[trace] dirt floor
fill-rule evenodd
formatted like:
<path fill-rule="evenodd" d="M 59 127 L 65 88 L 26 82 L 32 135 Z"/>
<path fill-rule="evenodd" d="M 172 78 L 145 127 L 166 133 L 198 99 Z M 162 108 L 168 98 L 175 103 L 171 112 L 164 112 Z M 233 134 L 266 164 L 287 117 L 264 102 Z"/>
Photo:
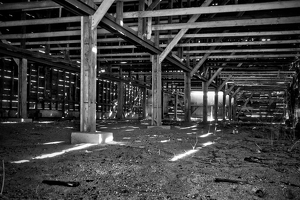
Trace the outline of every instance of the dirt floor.
<path fill-rule="evenodd" d="M 70 133 L 79 130 L 79 121 L 66 121 L 46 123 L 0 123 L 0 180 L 1 190 L 0 199 L 127 199 L 169 199 L 234 200 L 273 199 L 271 200 L 300 199 L 300 144 L 287 137 L 279 137 L 279 132 L 273 133 L 274 129 L 269 126 L 239 126 L 233 135 L 234 126 L 228 124 L 224 125 L 204 127 L 196 123 L 172 125 L 170 130 L 158 128 L 147 129 L 147 124 L 139 121 L 127 121 L 119 122 L 111 120 L 97 122 L 97 130 L 107 132 L 114 132 L 114 143 L 106 145 L 94 145 L 88 144 L 70 145 Z"/>

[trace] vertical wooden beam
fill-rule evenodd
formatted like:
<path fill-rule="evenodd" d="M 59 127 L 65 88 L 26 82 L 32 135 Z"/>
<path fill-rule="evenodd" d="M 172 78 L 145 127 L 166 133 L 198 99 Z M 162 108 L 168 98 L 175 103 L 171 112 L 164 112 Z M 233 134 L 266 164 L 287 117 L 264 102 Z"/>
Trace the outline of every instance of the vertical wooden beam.
<path fill-rule="evenodd" d="M 223 101 L 222 108 L 223 110 L 222 117 L 224 123 L 226 120 L 226 89 L 224 89 L 223 92 Z"/>
<path fill-rule="evenodd" d="M 229 95 L 228 110 L 228 116 L 230 122 L 232 119 L 232 98 L 231 94 L 227 94 Z"/>
<path fill-rule="evenodd" d="M 173 9 L 173 5 L 174 1 L 173 3 L 174 0 L 169 0 L 168 5 L 169 3 L 168 8 L 169 9 Z M 172 36 L 171 38 L 172 32 L 172 30 L 169 30 L 168 33 L 169 35 L 168 42 L 169 44 L 172 40 Z M 174 17 L 170 16 L 168 18 L 168 23 L 171 24 L 172 24 L 172 20 L 173 18 Z"/>
<path fill-rule="evenodd" d="M 28 69 L 27 64 L 28 64 L 27 59 L 22 58 L 21 60 L 20 58 L 19 69 L 19 73 L 18 81 L 19 79 L 18 90 L 18 94 L 19 98 L 18 105 L 18 117 L 21 118 L 27 118 L 27 67 Z"/>
<path fill-rule="evenodd" d="M 27 107 L 29 110 L 30 106 L 30 102 L 29 104 L 30 99 L 31 87 L 32 82 L 31 84 L 32 74 L 32 64 L 28 65 L 27 63 L 27 66 L 29 70 L 28 69 L 29 74 L 28 78 L 27 87 L 28 92 L 27 93 L 27 98 L 28 102 L 27 103 Z"/>
<path fill-rule="evenodd" d="M 155 126 L 161 126 L 162 124 L 162 89 L 161 70 L 161 64 L 159 61 L 159 55 L 153 55 L 152 57 L 151 55 L 152 65 L 152 119 L 151 124 Z M 154 43 L 157 48 L 159 45 L 159 31 L 155 31 L 154 36 Z M 159 23 L 160 17 L 156 18 L 156 24 L 160 24 Z M 161 8 L 159 7 L 161 6 L 157 5 L 157 9 Z"/>
<path fill-rule="evenodd" d="M 74 100 L 75 100 L 73 96 L 72 95 L 72 88 L 71 90 L 72 86 L 72 82 L 71 84 L 72 80 L 71 82 L 72 73 L 70 71 L 69 74 L 69 81 L 68 88 L 69 88 L 67 96 L 68 108 L 68 110 L 70 110 L 72 106 L 71 107 L 71 103 L 74 107 Z"/>
<path fill-rule="evenodd" d="M 150 17 L 146 19 L 146 24 L 145 26 L 147 27 L 145 27 L 146 31 L 145 29 L 146 33 L 146 38 L 147 40 L 151 40 L 152 30 L 152 17 Z M 150 8 L 152 4 L 152 0 L 148 0 L 148 5 L 149 7 L 146 9 L 149 10 L 151 9 L 152 10 L 156 7 Z M 161 1 L 157 2 L 160 3 L 160 2 Z"/>
<path fill-rule="evenodd" d="M 38 108 L 40 103 L 39 98 L 39 94 L 40 80 L 40 67 L 41 66 L 37 65 L 37 69 L 36 84 L 36 109 L 40 109 Z M 58 100 L 58 95 L 57 98 Z"/>
<path fill-rule="evenodd" d="M 215 88 L 215 92 L 214 105 L 214 115 L 215 123 L 219 122 L 218 121 L 218 91 L 219 93 L 218 88 Z"/>
<path fill-rule="evenodd" d="M 116 23 L 117 23 L 122 26 L 123 26 L 123 10 L 124 2 L 120 1 L 119 0 L 116 4 Z"/>
<path fill-rule="evenodd" d="M 153 55 L 152 58 L 152 111 L 153 109 L 152 116 L 152 125 L 159 126 L 163 125 L 162 124 L 162 96 L 161 98 L 162 92 L 161 73 L 161 65 L 159 62 L 159 55 Z"/>
<path fill-rule="evenodd" d="M 85 17 L 81 17 L 81 76 L 80 109 L 80 132 L 95 132 L 96 130 L 96 74 L 97 44 L 97 29 L 92 29 L 92 17 L 83 16 Z"/>
<path fill-rule="evenodd" d="M 118 106 L 117 115 L 117 119 L 121 119 L 123 118 L 123 114 L 124 98 L 124 84 L 121 80 L 118 84 Z M 120 68 L 119 74 L 122 79 L 123 74 L 122 76 L 122 68 Z"/>
<path fill-rule="evenodd" d="M 233 121 L 237 121 L 237 113 L 236 115 L 237 107 L 237 98 L 235 94 L 233 97 L 232 113 L 232 117 Z"/>
<path fill-rule="evenodd" d="M 142 118 L 145 119 L 147 114 L 146 112 L 147 100 L 147 89 L 145 86 L 143 89 L 143 98 L 142 105 L 143 113 Z M 147 79 L 146 81 L 146 77 L 144 74 L 144 83 L 146 83 Z"/>
<path fill-rule="evenodd" d="M 174 119 L 177 120 L 178 116 L 177 117 L 178 113 L 177 115 L 178 105 L 178 93 L 176 88 L 175 98 L 174 109 Z"/>
<path fill-rule="evenodd" d="M 66 117 L 66 109 L 67 111 L 66 102 L 66 72 L 67 71 L 63 70 L 63 93 L 62 108 L 62 116 L 65 117 Z"/>
<path fill-rule="evenodd" d="M 0 60 L 0 65 L 1 73 L 0 77 L 1 75 L 0 84 L 0 108 L 1 110 L 3 106 L 2 104 L 4 99 L 3 98 L 4 94 L 3 96 L 4 92 L 3 93 L 4 89 L 4 75 L 5 63 L 3 58 L 1 59 Z M 2 66 L 2 70 L 1 68 Z"/>
<path fill-rule="evenodd" d="M 15 63 L 13 62 L 9 63 L 11 64 L 11 78 L 10 76 L 11 80 L 10 95 L 10 109 L 12 109 L 13 105 L 12 101 L 13 103 L 14 91 L 14 84 L 15 80 L 14 82 L 15 70 Z"/>
<path fill-rule="evenodd" d="M 56 97 L 55 102 L 56 104 L 55 109 L 58 110 L 59 100 L 59 70 L 57 70 L 56 73 L 56 89 L 57 93 L 56 91 Z M 37 79 L 38 81 L 38 78 Z"/>
<path fill-rule="evenodd" d="M 138 37 L 143 38 L 144 34 L 144 20 L 145 22 L 144 18 L 140 17 L 138 19 Z M 139 0 L 139 11 L 144 11 L 145 9 L 145 0 Z"/>
<path fill-rule="evenodd" d="M 206 124 L 207 122 L 208 106 L 208 89 L 207 82 L 202 82 L 203 96 L 203 123 Z"/>
<path fill-rule="evenodd" d="M 74 109 L 73 109 L 75 112 L 76 108 L 75 104 L 79 101 L 78 98 L 77 87 L 78 83 L 78 79 L 79 75 L 77 74 L 75 74 L 74 89 L 74 102 L 75 100 L 74 105 Z"/>
<path fill-rule="evenodd" d="M 184 73 L 184 90 L 185 96 L 184 94 L 185 110 L 185 119 L 184 117 L 185 122 L 190 122 L 191 120 L 191 76 L 189 72 L 185 72 L 187 73 Z"/>

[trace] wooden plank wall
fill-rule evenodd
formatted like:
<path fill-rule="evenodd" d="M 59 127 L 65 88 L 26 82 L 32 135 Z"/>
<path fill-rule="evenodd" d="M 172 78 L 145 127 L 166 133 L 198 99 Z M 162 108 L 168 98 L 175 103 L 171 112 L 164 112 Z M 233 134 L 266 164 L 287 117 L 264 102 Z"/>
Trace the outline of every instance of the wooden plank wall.
<path fill-rule="evenodd" d="M 287 95 L 285 91 L 262 91 L 258 92 L 254 92 L 251 98 L 251 92 L 244 92 L 241 97 L 237 100 L 237 106 L 239 114 L 239 120 L 244 121 L 249 121 L 272 122 L 281 122 L 285 120 L 286 104 L 287 106 L 286 95 Z M 250 97 L 249 103 L 244 107 L 243 106 L 245 102 Z"/>
<path fill-rule="evenodd" d="M 79 112 L 80 94 L 80 77 L 79 73 L 70 72 L 52 67 L 30 62 L 28 66 L 27 78 L 28 82 L 28 109 L 31 113 L 35 111 L 61 111 L 61 116 L 68 117 L 69 112 Z M 117 110 L 118 98 L 123 98 L 125 103 L 123 109 L 123 117 L 136 117 L 140 118 L 143 114 L 143 109 L 142 105 L 143 99 L 143 91 L 140 87 L 125 83 L 123 84 L 124 90 L 124 94 L 122 97 L 118 97 L 118 84 L 114 81 L 103 79 L 97 79 L 97 118 L 101 119 L 114 118 Z M 0 60 L 0 117 L 16 117 L 18 102 L 18 66 L 10 59 L 4 58 Z"/>

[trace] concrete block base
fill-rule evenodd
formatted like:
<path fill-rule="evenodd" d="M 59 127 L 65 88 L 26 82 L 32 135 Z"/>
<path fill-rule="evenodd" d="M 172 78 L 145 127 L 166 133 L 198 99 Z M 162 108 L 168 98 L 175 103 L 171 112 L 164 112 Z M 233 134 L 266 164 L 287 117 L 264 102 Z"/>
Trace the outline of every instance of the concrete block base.
<path fill-rule="evenodd" d="M 100 144 L 105 144 L 113 141 L 113 133 L 109 132 L 88 132 L 90 133 L 84 132 L 73 132 L 71 135 L 71 144 L 85 143 Z"/>
<path fill-rule="evenodd" d="M 14 122 L 20 122 L 31 123 L 32 121 L 32 119 L 30 118 L 8 118 L 7 121 Z"/>
<path fill-rule="evenodd" d="M 147 129 L 154 128 L 158 128 L 167 129 L 167 130 L 171 129 L 171 126 L 147 126 Z"/>

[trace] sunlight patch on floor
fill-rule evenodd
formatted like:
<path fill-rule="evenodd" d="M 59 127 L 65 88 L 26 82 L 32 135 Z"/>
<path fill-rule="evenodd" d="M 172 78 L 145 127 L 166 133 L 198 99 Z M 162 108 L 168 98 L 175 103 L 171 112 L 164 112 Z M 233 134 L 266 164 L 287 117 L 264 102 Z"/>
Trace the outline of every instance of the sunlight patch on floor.
<path fill-rule="evenodd" d="M 192 134 L 196 134 L 198 132 L 189 132 L 185 134 L 191 135 Z"/>
<path fill-rule="evenodd" d="M 134 129 L 127 129 L 124 131 L 129 132 L 134 131 Z"/>
<path fill-rule="evenodd" d="M 207 133 L 202 135 L 201 135 L 198 137 L 204 138 L 205 137 L 209 137 L 207 136 L 214 134 L 212 133 Z"/>
<path fill-rule="evenodd" d="M 41 122 L 37 122 L 40 123 L 49 124 L 50 123 L 54 123 L 54 121 L 39 121 Z"/>
<path fill-rule="evenodd" d="M 89 147 L 92 146 L 97 145 L 95 144 L 91 144 L 87 143 L 89 144 L 80 144 L 74 147 L 58 152 L 56 152 L 48 154 L 43 154 L 43 155 L 32 158 L 33 159 L 40 159 L 51 158 L 56 156 L 61 155 L 65 153 L 73 151 L 78 150 L 84 149 Z"/>
<path fill-rule="evenodd" d="M 28 160 L 20 160 L 18 161 L 12 161 L 11 163 L 19 164 L 22 163 L 31 162 Z"/>
<path fill-rule="evenodd" d="M 210 141 L 208 142 L 200 144 L 202 145 L 202 147 L 198 147 L 194 149 L 190 150 L 180 154 L 176 155 L 171 159 L 169 160 L 172 161 L 176 161 L 183 158 L 188 156 L 197 152 L 204 147 L 214 144 L 215 142 Z"/>
<path fill-rule="evenodd" d="M 41 144 L 46 145 L 57 144 L 64 143 L 66 141 L 55 141 L 53 142 L 49 142 L 43 143 Z"/>
<path fill-rule="evenodd" d="M 198 149 L 193 149 L 188 151 L 187 151 L 181 154 L 176 155 L 171 159 L 169 160 L 172 161 L 176 161 L 192 154 L 196 153 L 196 152 L 200 150 Z"/>
<path fill-rule="evenodd" d="M 32 160 L 41 159 L 50 158 L 58 156 L 63 154 L 69 152 L 77 150 L 79 150 L 84 149 L 98 144 L 92 144 L 86 143 L 88 144 L 81 144 L 77 145 L 74 147 L 64 150 L 57 152 L 46 154 L 45 154 L 38 156 L 32 158 Z M 17 161 L 13 161 L 10 163 L 21 163 L 28 162 L 31 160 L 21 160 Z"/>
<path fill-rule="evenodd" d="M 184 129 L 189 129 L 197 127 L 197 125 L 192 125 L 194 126 L 186 127 L 182 127 L 179 129 L 186 130 Z"/>
<path fill-rule="evenodd" d="M 210 142 L 203 143 L 202 146 L 204 147 L 214 144 L 216 142 L 208 141 Z"/>

